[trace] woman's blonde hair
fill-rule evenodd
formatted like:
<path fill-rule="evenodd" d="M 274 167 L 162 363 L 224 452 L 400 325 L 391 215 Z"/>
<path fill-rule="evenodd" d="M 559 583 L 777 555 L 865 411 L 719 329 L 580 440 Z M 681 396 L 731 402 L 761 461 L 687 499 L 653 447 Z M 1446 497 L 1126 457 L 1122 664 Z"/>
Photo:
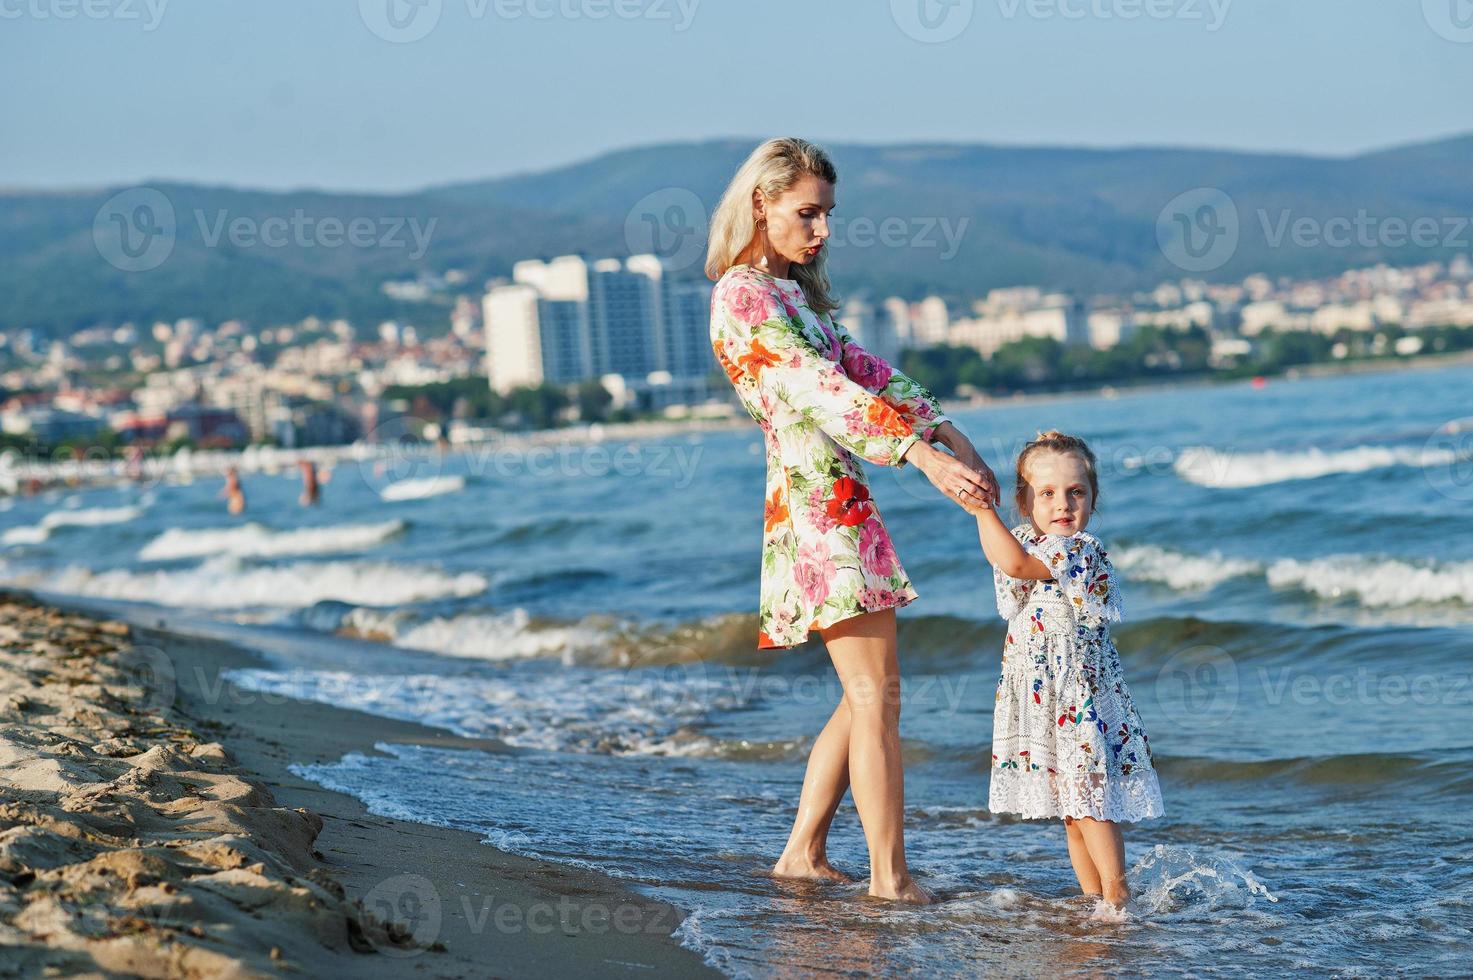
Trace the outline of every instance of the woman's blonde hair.
<path fill-rule="evenodd" d="M 753 205 L 754 190 L 760 189 L 768 201 L 776 200 L 805 175 L 812 175 L 831 184 L 837 184 L 837 172 L 826 151 L 801 138 L 785 137 L 767 140 L 754 149 L 738 169 L 725 190 L 712 216 L 705 271 L 710 280 L 718 280 L 751 244 L 756 232 Z M 800 284 L 810 308 L 819 314 L 834 311 L 839 305 L 832 293 L 826 270 L 827 250 L 821 250 L 812 263 L 791 265 L 790 275 Z"/>
<path fill-rule="evenodd" d="M 1028 460 L 1036 454 L 1051 452 L 1076 455 L 1084 462 L 1091 495 L 1091 509 L 1098 509 L 1099 492 L 1096 456 L 1083 439 L 1054 430 L 1039 432 L 1036 438 L 1025 444 L 1017 459 L 1015 477 L 1015 503 L 1021 516 L 1025 517 L 1029 514 L 1025 503 L 1028 484 L 1025 473 Z"/>

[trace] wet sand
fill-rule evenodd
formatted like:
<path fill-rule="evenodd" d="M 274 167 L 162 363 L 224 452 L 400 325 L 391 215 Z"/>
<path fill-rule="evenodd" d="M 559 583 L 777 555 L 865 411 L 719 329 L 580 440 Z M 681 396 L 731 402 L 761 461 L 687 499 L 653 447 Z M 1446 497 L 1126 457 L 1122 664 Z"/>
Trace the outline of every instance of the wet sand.
<path fill-rule="evenodd" d="M 716 975 L 670 935 L 683 918 L 679 910 L 633 893 L 600 874 L 500 853 L 471 832 L 426 826 L 370 814 L 358 800 L 309 783 L 288 771 L 288 764 L 335 761 L 348 752 L 372 753 L 380 740 L 504 752 L 505 746 L 465 739 L 445 731 L 320 704 L 245 692 L 219 680 L 223 669 L 261 665 L 255 654 L 231 644 L 155 631 L 41 602 L 21 590 L 0 590 L 0 947 L 0 975 L 303 976 L 382 977 Z"/>

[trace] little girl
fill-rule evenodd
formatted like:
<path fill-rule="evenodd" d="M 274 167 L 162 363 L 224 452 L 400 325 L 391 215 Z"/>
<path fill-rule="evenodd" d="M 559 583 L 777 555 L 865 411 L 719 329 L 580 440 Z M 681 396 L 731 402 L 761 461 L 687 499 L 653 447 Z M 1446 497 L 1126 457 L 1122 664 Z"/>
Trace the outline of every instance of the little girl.
<path fill-rule="evenodd" d="M 1101 541 L 1084 531 L 1099 497 L 1095 456 L 1082 439 L 1050 430 L 1027 444 L 1017 459 L 1015 501 L 1026 521 L 1009 531 L 989 502 L 963 504 L 977 519 L 981 545 L 994 571 L 997 606 L 1008 625 L 995 707 L 989 809 L 1034 818 L 1063 818 L 1069 854 L 1082 890 L 1120 909 L 1128 899 L 1123 842 L 1118 822 L 1161 816 L 1163 807 L 1148 740 L 1126 684 L 1108 623 L 1121 615 L 1119 583 Z"/>

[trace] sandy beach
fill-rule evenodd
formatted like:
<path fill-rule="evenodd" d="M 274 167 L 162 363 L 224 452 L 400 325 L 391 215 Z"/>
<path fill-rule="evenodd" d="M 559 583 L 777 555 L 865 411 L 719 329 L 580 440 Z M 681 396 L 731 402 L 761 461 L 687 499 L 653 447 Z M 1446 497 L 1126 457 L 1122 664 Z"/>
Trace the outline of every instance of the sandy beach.
<path fill-rule="evenodd" d="M 223 669 L 258 665 L 256 655 L 230 644 L 154 631 L 40 602 L 24 591 L 0 590 L 0 944 L 6 948 L 0 975 L 197 977 L 306 976 L 382 977 L 716 975 L 671 935 L 683 918 L 676 909 L 628 891 L 598 874 L 500 853 L 471 833 L 371 815 L 360 801 L 299 779 L 287 765 L 337 760 L 347 752 L 375 753 L 375 741 L 504 752 L 502 745 L 326 705 L 249 692 L 220 681 Z"/>

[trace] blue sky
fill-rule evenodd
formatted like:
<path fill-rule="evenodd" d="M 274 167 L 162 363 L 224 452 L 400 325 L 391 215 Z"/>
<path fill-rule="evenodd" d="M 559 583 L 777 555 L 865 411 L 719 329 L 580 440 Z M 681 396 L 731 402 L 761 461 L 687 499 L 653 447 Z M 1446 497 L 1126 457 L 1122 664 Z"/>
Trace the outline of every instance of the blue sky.
<path fill-rule="evenodd" d="M 255 187 L 396 190 L 544 168 L 630 145 L 725 136 L 801 135 L 824 142 L 935 140 L 1060 145 L 1174 145 L 1342 154 L 1473 131 L 1465 93 L 1473 90 L 1473 4 L 1468 0 L 0 0 L 0 187 L 67 187 L 172 179 Z"/>

